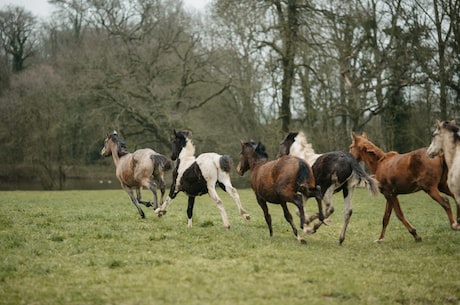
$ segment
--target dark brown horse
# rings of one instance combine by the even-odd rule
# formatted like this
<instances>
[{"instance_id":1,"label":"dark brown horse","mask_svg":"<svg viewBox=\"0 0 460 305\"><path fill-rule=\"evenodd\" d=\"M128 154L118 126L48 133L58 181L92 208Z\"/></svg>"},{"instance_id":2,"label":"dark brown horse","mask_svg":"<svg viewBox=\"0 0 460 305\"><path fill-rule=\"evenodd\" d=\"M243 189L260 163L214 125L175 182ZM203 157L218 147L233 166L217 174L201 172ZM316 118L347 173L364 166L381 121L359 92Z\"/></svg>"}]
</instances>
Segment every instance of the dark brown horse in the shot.
<instances>
[{"instance_id":1,"label":"dark brown horse","mask_svg":"<svg viewBox=\"0 0 460 305\"><path fill-rule=\"evenodd\" d=\"M269 230L271 236L273 235L272 222L271 217L268 211L267 202L281 205L283 209L285 219L290 223L294 234L300 242L304 243L306 241L300 235L293 221L293 219L287 207L287 202L291 202L295 204L299 211L301 229L304 229L305 223L305 218L302 194L306 197L315 197L317 201L319 218L322 222L324 218L322 211L321 195L320 189L316 187L315 180L311 169L306 162L296 157L290 156L284 156L275 160L269 161L263 144L250 141L241 144L242 150L240 154L240 159L237 169L238 173L242 175L249 170L251 171L251 186L256 195L257 201L263 211Z\"/></svg>"},{"instance_id":2,"label":"dark brown horse","mask_svg":"<svg viewBox=\"0 0 460 305\"><path fill-rule=\"evenodd\" d=\"M143 201L141 197L141 191L142 187L148 188L154 195L153 208L157 209L158 205L157 188L157 184L160 188L161 194L161 201L163 201L165 190L164 172L172 168L172 164L171 160L151 149L139 149L132 153L128 151L125 144L118 136L117 132L115 131L106 137L103 147L101 151L101 155L107 157L112 155L116 170L116 175L121 184L122 188L127 192L131 200L138 210L141 217L145 217L144 213L140 207L139 203L149 206L153 206L147 201ZM136 189L137 197L134 196L133 189Z\"/></svg>"},{"instance_id":3,"label":"dark brown horse","mask_svg":"<svg viewBox=\"0 0 460 305\"><path fill-rule=\"evenodd\" d=\"M322 197L326 205L325 218L327 218L335 211L332 202L333 194L342 190L344 201L344 221L339 238L339 244L343 243L348 225L352 214L352 200L354 191L357 185L363 184L374 196L378 193L378 183L363 170L356 159L352 155L347 152L339 151L335 151L322 154L316 154L311 145L307 141L304 132L290 132L280 144L279 152L278 156L287 155L293 155L305 160L312 168L317 185L321 186ZM317 215L313 215L306 220L308 224Z\"/></svg>"},{"instance_id":4,"label":"dark brown horse","mask_svg":"<svg viewBox=\"0 0 460 305\"><path fill-rule=\"evenodd\" d=\"M379 183L380 190L386 199L386 207L383 219L383 227L378 241L383 241L386 229L393 209L399 219L413 236L416 241L421 241L421 237L417 234L416 230L405 217L401 209L399 201L397 197L400 194L408 194L423 190L445 210L449 220L451 228L458 231L460 227L454 219L448 199L440 195L440 191L452 197L452 194L447 186L447 168L443 158L439 157L432 159L428 157L426 148L423 148L403 154L392 152L385 153L368 139L364 132L360 137L353 132L353 141L350 147L350 153L359 161L364 161L369 170L374 174Z\"/></svg>"}]
</instances>

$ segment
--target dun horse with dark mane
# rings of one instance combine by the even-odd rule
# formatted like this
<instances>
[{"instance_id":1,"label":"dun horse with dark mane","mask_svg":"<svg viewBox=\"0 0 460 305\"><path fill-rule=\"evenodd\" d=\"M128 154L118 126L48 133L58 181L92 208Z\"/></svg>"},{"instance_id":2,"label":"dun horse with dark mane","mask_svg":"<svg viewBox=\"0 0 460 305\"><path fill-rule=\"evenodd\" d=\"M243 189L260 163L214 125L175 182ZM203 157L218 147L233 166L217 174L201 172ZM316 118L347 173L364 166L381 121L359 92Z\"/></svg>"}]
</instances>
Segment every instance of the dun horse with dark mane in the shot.
<instances>
[{"instance_id":1,"label":"dun horse with dark mane","mask_svg":"<svg viewBox=\"0 0 460 305\"><path fill-rule=\"evenodd\" d=\"M116 167L116 175L121 184L122 188L127 192L131 200L138 210L141 217L145 217L144 213L139 204L140 203L146 205L147 207L152 206L149 201L143 201L141 197L141 188L144 187L150 189L154 196L153 207L155 210L158 206L157 185L159 185L161 193L161 201L163 201L165 190L164 172L172 168L172 162L166 157L149 148L136 150L134 153L129 153L124 142L118 136L117 132L115 131L106 137L103 147L101 151L101 155L107 157L112 155L114 163ZM137 197L134 196L133 189L136 189Z\"/></svg>"},{"instance_id":2,"label":"dun horse with dark mane","mask_svg":"<svg viewBox=\"0 0 460 305\"><path fill-rule=\"evenodd\" d=\"M269 161L263 144L250 141L241 144L242 150L240 154L240 159L237 169L238 173L242 175L249 170L251 171L251 186L256 196L257 201L264 213L264 215L271 237L273 233L271 216L268 211L267 202L278 204L282 206L285 219L289 222L298 241L304 243L305 241L298 231L294 223L286 203L291 202L295 204L299 211L301 229L305 229L305 218L302 194L306 197L314 197L317 199L319 220L323 221L323 216L320 190L316 187L315 180L311 169L306 162L296 157L290 156L284 156L275 160Z\"/></svg>"},{"instance_id":3,"label":"dun horse with dark mane","mask_svg":"<svg viewBox=\"0 0 460 305\"><path fill-rule=\"evenodd\" d=\"M380 190L386 199L386 206L383 218L383 224L381 233L378 241L383 241L385 233L392 211L394 210L398 218L413 236L416 241L421 241L421 237L417 234L416 230L405 217L400 206L397 196L401 194L408 194L423 190L433 199L440 204L447 214L451 228L458 231L460 227L454 219L448 199L440 195L440 191L452 197L452 194L447 186L447 168L443 158L439 157L432 159L428 157L426 148L422 148L408 153L402 154L395 152L384 152L374 144L368 140L365 132L360 137L353 132L353 141L350 147L350 153L359 161L364 161L369 170L374 174L379 183Z\"/></svg>"}]
</instances>

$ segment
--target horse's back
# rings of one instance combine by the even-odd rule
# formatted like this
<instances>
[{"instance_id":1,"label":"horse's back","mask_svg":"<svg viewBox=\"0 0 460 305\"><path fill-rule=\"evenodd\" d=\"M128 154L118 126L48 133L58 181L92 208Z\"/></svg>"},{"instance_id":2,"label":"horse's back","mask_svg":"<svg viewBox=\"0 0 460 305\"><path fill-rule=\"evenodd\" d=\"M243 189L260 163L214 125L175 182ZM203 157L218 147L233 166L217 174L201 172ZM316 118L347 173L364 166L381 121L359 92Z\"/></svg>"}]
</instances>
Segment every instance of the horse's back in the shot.
<instances>
[{"instance_id":1,"label":"horse's back","mask_svg":"<svg viewBox=\"0 0 460 305\"><path fill-rule=\"evenodd\" d=\"M376 176L383 188L390 186L395 191L400 194L409 193L422 189L427 190L433 186L437 186L441 181L444 169L442 159L438 157L432 159L427 156L426 148L421 148L410 152L402 154L392 154L382 159Z\"/></svg>"}]
</instances>

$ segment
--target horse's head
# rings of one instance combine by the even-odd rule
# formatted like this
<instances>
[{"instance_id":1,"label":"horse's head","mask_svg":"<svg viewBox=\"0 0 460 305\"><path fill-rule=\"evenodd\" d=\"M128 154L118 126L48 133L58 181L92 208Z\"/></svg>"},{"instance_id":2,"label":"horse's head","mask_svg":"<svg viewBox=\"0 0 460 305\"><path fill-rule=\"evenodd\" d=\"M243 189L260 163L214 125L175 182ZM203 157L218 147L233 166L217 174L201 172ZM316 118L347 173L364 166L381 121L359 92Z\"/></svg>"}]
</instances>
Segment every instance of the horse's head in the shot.
<instances>
[{"instance_id":1,"label":"horse's head","mask_svg":"<svg viewBox=\"0 0 460 305\"><path fill-rule=\"evenodd\" d=\"M277 155L276 158L278 158L284 155L289 155L290 153L290 149L296 138L299 133L300 132L290 132L286 137L280 144L279 146L279 150Z\"/></svg>"},{"instance_id":2,"label":"horse's head","mask_svg":"<svg viewBox=\"0 0 460 305\"><path fill-rule=\"evenodd\" d=\"M265 160L269 158L265 150L265 146L261 143L257 143L251 140L247 142L240 141L242 149L240 156L240 160L237 166L237 172L242 176L246 171L250 170L254 163L258 159L263 159Z\"/></svg>"},{"instance_id":3,"label":"horse's head","mask_svg":"<svg viewBox=\"0 0 460 305\"><path fill-rule=\"evenodd\" d=\"M362 159L362 152L364 148L364 144L367 140L367 136L365 132L363 132L361 136L359 136L354 132L352 132L352 136L353 140L349 147L349 151L352 156L359 161L363 160Z\"/></svg>"},{"instance_id":4,"label":"horse's head","mask_svg":"<svg viewBox=\"0 0 460 305\"><path fill-rule=\"evenodd\" d=\"M180 153L185 146L186 146L188 138L191 134L191 132L186 130L182 131L178 131L174 130L174 138L172 141L172 152L171 159L174 161L178 159Z\"/></svg>"},{"instance_id":5,"label":"horse's head","mask_svg":"<svg viewBox=\"0 0 460 305\"><path fill-rule=\"evenodd\" d=\"M120 157L128 153L127 149L126 148L126 144L118 138L118 133L114 130L111 134L107 134L106 138L104 141L104 145L101 151L101 155L105 157L111 156L116 149L116 154Z\"/></svg>"},{"instance_id":6,"label":"horse's head","mask_svg":"<svg viewBox=\"0 0 460 305\"><path fill-rule=\"evenodd\" d=\"M432 140L427 150L427 153L430 158L434 158L436 155L440 155L444 153L444 148L446 144L453 143L460 140L459 128L454 120L450 121L442 121L436 120L436 125L435 123L436 128L432 135Z\"/></svg>"}]
</instances>

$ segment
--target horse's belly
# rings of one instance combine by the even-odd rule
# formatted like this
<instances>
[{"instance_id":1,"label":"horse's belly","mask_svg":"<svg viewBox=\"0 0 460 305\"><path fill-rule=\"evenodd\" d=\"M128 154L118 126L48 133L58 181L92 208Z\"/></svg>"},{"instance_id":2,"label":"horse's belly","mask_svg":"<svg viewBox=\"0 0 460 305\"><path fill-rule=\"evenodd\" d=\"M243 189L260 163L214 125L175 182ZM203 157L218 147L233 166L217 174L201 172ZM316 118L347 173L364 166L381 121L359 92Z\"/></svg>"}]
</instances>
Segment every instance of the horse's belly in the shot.
<instances>
[{"instance_id":1,"label":"horse's belly","mask_svg":"<svg viewBox=\"0 0 460 305\"><path fill-rule=\"evenodd\" d=\"M180 190L187 194L189 196L199 196L208 193L207 184L206 180L205 180L197 163L195 162L188 168L184 171L182 175L179 179Z\"/></svg>"}]
</instances>

